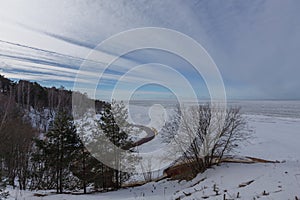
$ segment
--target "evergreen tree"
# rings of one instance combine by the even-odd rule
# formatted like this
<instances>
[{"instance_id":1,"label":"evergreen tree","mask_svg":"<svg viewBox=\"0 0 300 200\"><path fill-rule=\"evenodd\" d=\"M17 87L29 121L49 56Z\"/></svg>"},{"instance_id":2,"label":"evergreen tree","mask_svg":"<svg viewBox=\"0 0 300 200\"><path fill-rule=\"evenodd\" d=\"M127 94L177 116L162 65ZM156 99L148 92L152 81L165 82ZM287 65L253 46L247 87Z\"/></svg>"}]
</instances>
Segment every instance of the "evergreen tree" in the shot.
<instances>
[{"instance_id":1,"label":"evergreen tree","mask_svg":"<svg viewBox=\"0 0 300 200\"><path fill-rule=\"evenodd\" d=\"M106 105L101 118L100 127L107 138L116 146L125 150L129 149L133 142L129 139L128 133L132 133L133 129L127 120L128 116L128 112L123 102L119 103L113 101L111 105ZM121 187L122 183L128 179L130 175L129 173L123 172L120 171L122 163L123 156L114 149L105 149L108 151L113 151L114 159L114 178L115 188L118 189ZM125 166L128 167L133 167L134 162L132 166ZM131 160L135 160L132 157Z\"/></svg>"},{"instance_id":2,"label":"evergreen tree","mask_svg":"<svg viewBox=\"0 0 300 200\"><path fill-rule=\"evenodd\" d=\"M70 175L70 166L72 162L76 159L77 154L80 147L80 139L76 133L76 128L73 123L72 119L64 112L60 112L62 113L58 113L53 125L53 126L50 130L45 136L44 140L39 140L35 143L42 153L38 155L43 157L45 163L45 167L55 172L55 176L56 186L57 193L62 193L65 183L66 178Z\"/></svg>"},{"instance_id":3,"label":"evergreen tree","mask_svg":"<svg viewBox=\"0 0 300 200\"><path fill-rule=\"evenodd\" d=\"M80 124L80 128L77 133L81 136L81 141L82 141L76 162L73 164L71 169L74 175L78 177L82 182L85 194L87 185L93 185L95 189L108 189L114 187L113 180L113 176L114 174L112 169L106 166L96 158L101 158L105 157L108 153L106 143L103 139L105 138L103 132L98 125L98 120L94 121L90 120L94 117L89 113L85 113L85 117L83 117L78 123ZM93 152L92 155L89 151Z\"/></svg>"},{"instance_id":4,"label":"evergreen tree","mask_svg":"<svg viewBox=\"0 0 300 200\"><path fill-rule=\"evenodd\" d=\"M87 186L92 183L97 188L102 186L103 188L103 184L101 184L103 181L103 164L91 155L89 151L83 146L82 142L76 158L76 159L77 160L72 163L70 170L71 169L72 173L81 180L83 189L85 195L87 192Z\"/></svg>"}]
</instances>

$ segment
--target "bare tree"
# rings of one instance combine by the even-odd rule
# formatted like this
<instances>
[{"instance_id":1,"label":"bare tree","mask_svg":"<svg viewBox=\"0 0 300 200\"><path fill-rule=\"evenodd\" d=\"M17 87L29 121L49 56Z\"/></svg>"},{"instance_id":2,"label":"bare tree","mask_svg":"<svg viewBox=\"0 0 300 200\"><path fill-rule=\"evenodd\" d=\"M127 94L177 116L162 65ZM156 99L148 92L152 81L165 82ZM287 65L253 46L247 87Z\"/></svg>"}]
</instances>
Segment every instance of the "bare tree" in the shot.
<instances>
[{"instance_id":1,"label":"bare tree","mask_svg":"<svg viewBox=\"0 0 300 200\"><path fill-rule=\"evenodd\" d=\"M233 151L238 145L242 141L249 137L249 131L247 131L246 123L240 112L240 108L230 108L226 110L219 109L218 107L213 107L209 104L205 105L191 106L183 109L177 113L170 124L169 122L163 131L168 134L168 140L174 143L171 154L178 154L182 155L177 162L184 166L188 166L194 175L205 170L213 164L220 162L224 155Z\"/></svg>"},{"instance_id":2,"label":"bare tree","mask_svg":"<svg viewBox=\"0 0 300 200\"><path fill-rule=\"evenodd\" d=\"M35 131L32 127L30 123L24 118L24 114L18 107L14 100L11 96L4 96L0 94L0 138L1 138L0 145L0 159L1 169L8 178L10 185L14 186L16 177L18 177L20 189L25 189L26 187L27 179L29 175L29 163L31 151L32 143L32 139L35 135Z\"/></svg>"},{"instance_id":3,"label":"bare tree","mask_svg":"<svg viewBox=\"0 0 300 200\"><path fill-rule=\"evenodd\" d=\"M154 160L153 156L151 156L144 162L146 163L141 162L142 175L143 175L145 182L150 182L158 178L159 176L159 172L157 171L153 171L155 167L153 163L154 161Z\"/></svg>"},{"instance_id":4,"label":"bare tree","mask_svg":"<svg viewBox=\"0 0 300 200\"><path fill-rule=\"evenodd\" d=\"M0 200L3 200L8 198L9 194L9 192L5 191L6 185L5 186L5 181L2 180L2 175L0 170Z\"/></svg>"}]
</instances>

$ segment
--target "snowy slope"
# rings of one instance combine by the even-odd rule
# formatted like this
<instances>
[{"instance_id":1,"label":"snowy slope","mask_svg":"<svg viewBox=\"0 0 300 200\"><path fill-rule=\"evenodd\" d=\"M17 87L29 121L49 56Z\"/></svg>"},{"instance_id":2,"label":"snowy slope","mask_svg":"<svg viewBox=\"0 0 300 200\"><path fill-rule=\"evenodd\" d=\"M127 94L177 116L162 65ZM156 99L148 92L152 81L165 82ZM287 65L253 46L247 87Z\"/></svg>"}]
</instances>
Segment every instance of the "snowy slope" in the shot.
<instances>
[{"instance_id":1,"label":"snowy slope","mask_svg":"<svg viewBox=\"0 0 300 200\"><path fill-rule=\"evenodd\" d=\"M152 200L169 199L183 199L187 200L198 199L223 199L224 193L227 199L256 199L289 199L294 200L296 196L300 199L300 118L294 118L281 117L257 115L246 115L249 125L254 131L253 136L250 141L241 145L237 154L244 156L250 156L273 160L282 161L279 163L269 163L247 164L226 163L214 167L199 175L193 180L189 182L181 181L183 182L163 180L157 183L149 183L140 187L124 189L114 192L83 195L58 195L54 194L44 197L33 197L34 192L23 192L22 196L14 190L11 191L11 200L16 199L16 194L19 194L17 199L48 200L71 200L99 199L103 200L138 199ZM158 137L157 141L153 139L154 145L158 145L160 141ZM144 151L149 150L145 145Z\"/></svg>"}]
</instances>

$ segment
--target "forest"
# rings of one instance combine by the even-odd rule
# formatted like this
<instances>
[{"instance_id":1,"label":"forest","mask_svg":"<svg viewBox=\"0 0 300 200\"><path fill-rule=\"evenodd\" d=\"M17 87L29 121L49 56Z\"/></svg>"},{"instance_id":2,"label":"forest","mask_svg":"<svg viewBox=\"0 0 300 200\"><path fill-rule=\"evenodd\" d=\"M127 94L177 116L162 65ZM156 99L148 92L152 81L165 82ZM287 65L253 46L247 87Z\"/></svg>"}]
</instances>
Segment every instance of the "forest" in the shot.
<instances>
[{"instance_id":1,"label":"forest","mask_svg":"<svg viewBox=\"0 0 300 200\"><path fill-rule=\"evenodd\" d=\"M72 105L72 92L62 87L58 88L53 87L49 88L43 87L37 83L21 80L16 83L0 75L0 178L2 185L10 185L14 187L18 186L21 190L30 189L41 189L45 190L54 189L59 193L67 191L81 190L87 194L87 187L93 187L93 190L111 190L120 188L123 182L129 178L130 174L113 169L106 166L90 155L79 138L71 113ZM122 132L116 124L110 112L110 104L96 100L95 105L97 111L102 112L101 127L104 131L106 136L115 144L121 147L127 145L131 142L125 132ZM84 94L78 93L84 100L89 98Z\"/></svg>"}]
</instances>

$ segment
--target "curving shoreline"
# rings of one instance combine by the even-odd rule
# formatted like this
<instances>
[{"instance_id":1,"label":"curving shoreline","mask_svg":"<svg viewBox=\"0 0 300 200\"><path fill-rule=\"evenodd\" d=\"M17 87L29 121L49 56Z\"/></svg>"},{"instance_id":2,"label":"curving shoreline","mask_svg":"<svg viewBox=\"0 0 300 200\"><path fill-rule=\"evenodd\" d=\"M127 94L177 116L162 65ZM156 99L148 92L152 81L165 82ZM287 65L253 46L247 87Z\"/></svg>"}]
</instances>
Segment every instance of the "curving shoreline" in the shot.
<instances>
[{"instance_id":1,"label":"curving shoreline","mask_svg":"<svg viewBox=\"0 0 300 200\"><path fill-rule=\"evenodd\" d=\"M147 136L135 142L131 145L129 149L135 147L140 146L154 139L156 135L156 130L142 125L134 125L134 126L139 128L147 133Z\"/></svg>"}]
</instances>

